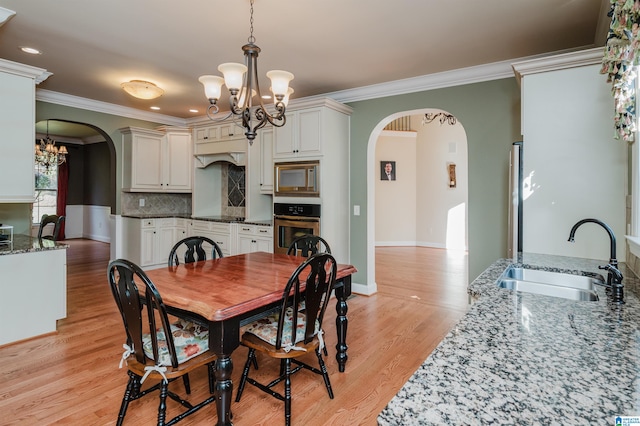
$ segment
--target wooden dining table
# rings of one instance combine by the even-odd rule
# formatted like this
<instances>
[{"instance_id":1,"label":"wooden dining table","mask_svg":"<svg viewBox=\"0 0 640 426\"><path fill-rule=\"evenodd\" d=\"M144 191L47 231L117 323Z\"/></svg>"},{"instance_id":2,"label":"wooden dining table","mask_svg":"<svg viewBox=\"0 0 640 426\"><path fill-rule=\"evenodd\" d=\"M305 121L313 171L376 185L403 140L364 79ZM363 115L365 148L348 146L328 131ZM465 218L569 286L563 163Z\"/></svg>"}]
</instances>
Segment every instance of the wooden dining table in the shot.
<instances>
[{"instance_id":1,"label":"wooden dining table","mask_svg":"<svg viewBox=\"0 0 640 426\"><path fill-rule=\"evenodd\" d=\"M255 252L152 270L146 273L157 288L165 304L171 312L209 326L209 349L217 355L216 378L216 406L218 417L217 425L232 425L231 406L233 386L231 378L233 367L231 355L240 344L240 327L277 308L281 302L283 289L293 272L305 259L300 257L262 252ZM357 271L353 265L338 264L335 290L336 302L337 360L340 372L344 372L347 359L347 299L351 294L351 275Z\"/></svg>"}]
</instances>

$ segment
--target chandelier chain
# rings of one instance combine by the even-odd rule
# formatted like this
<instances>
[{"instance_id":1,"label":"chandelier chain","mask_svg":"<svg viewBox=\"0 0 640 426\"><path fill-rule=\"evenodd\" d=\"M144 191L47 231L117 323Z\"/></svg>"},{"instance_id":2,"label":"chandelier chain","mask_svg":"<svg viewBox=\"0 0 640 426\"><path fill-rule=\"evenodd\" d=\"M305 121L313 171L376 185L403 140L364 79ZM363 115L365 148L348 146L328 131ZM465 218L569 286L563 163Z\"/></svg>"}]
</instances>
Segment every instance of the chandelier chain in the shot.
<instances>
[{"instance_id":1,"label":"chandelier chain","mask_svg":"<svg viewBox=\"0 0 640 426\"><path fill-rule=\"evenodd\" d=\"M253 16L253 5L254 1L252 0L250 2L250 35L248 38L248 42L251 44L255 43L255 38L253 34L253 29L254 31L253 24L254 21Z\"/></svg>"}]
</instances>

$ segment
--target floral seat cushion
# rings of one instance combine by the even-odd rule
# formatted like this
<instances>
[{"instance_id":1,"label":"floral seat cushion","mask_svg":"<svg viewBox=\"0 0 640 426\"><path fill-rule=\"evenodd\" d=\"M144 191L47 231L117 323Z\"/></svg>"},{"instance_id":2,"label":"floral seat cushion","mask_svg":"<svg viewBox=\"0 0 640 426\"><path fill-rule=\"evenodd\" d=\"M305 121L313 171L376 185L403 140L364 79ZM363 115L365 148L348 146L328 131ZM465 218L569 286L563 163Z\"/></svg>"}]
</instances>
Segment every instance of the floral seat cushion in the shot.
<instances>
[{"instance_id":1,"label":"floral seat cushion","mask_svg":"<svg viewBox=\"0 0 640 426\"><path fill-rule=\"evenodd\" d=\"M244 327L242 331L253 334L263 340L272 345L276 344L279 316L279 312L277 312L253 322ZM304 340L306 323L305 314L299 309L297 313L297 322L295 342L291 343L293 310L290 306L286 311L286 316L283 329L283 334L281 344L283 348L288 348ZM319 329L319 325L316 320L315 334L317 334Z\"/></svg>"},{"instance_id":2,"label":"floral seat cushion","mask_svg":"<svg viewBox=\"0 0 640 426\"><path fill-rule=\"evenodd\" d=\"M209 349L208 342L209 331L206 327L180 318L179 320L171 324L171 329L177 356L178 363L180 364L203 353ZM163 331L158 330L159 356L160 360L155 364L165 366L171 366L171 358L166 343L166 338ZM145 354L148 358L153 359L153 352L150 334L143 335L144 350Z\"/></svg>"}]
</instances>

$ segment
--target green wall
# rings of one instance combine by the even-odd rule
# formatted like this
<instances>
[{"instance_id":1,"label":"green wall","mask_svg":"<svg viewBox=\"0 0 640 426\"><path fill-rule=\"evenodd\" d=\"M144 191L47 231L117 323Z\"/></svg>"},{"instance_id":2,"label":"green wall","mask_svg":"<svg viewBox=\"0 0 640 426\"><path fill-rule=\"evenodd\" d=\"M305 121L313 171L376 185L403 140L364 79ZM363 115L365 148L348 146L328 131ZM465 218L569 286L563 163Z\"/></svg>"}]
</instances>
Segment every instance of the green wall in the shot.
<instances>
[{"instance_id":1,"label":"green wall","mask_svg":"<svg viewBox=\"0 0 640 426\"><path fill-rule=\"evenodd\" d=\"M354 111L351 118L351 177L350 181L351 205L361 205L361 216L351 216L351 261L358 269L353 282L361 284L374 283L374 277L367 277L367 244L374 245L373 241L367 242L367 149L372 130L385 118L395 113L425 108L435 108L444 110L455 115L467 133L469 176L468 224L469 258L469 280L472 280L498 258L505 257L507 252L508 178L509 154L512 142L521 140L520 123L520 90L514 77L499 80L350 103Z\"/></svg>"},{"instance_id":2,"label":"green wall","mask_svg":"<svg viewBox=\"0 0 640 426\"><path fill-rule=\"evenodd\" d=\"M121 134L118 129L130 126L153 129L163 124L119 116L39 101L36 101L36 122L49 119L65 120L92 125L104 135L110 152L110 173L109 201L107 205L115 206L114 214L119 214L121 210L119 196L122 185L121 179L122 171Z\"/></svg>"},{"instance_id":3,"label":"green wall","mask_svg":"<svg viewBox=\"0 0 640 426\"><path fill-rule=\"evenodd\" d=\"M367 147L372 130L383 120L394 113L426 108L442 109L455 115L463 126L467 135L469 162L469 201L468 210L469 236L469 280L473 279L497 258L506 257L508 192L508 157L512 142L521 139L520 126L520 91L515 78L498 80L350 103L354 110L351 119L351 169L350 188L352 205L361 205L361 216L351 216L351 261L359 270L354 279L355 283L366 284L375 277L367 277ZM120 193L122 164L119 128L130 126L154 128L161 124L38 101L36 105L36 120L60 119L90 124L102 130L115 146L110 145L112 159L116 159L113 172L114 188L111 192L115 195ZM116 213L120 213L120 197L115 197ZM10 217L13 212L5 212L3 217Z\"/></svg>"}]
</instances>

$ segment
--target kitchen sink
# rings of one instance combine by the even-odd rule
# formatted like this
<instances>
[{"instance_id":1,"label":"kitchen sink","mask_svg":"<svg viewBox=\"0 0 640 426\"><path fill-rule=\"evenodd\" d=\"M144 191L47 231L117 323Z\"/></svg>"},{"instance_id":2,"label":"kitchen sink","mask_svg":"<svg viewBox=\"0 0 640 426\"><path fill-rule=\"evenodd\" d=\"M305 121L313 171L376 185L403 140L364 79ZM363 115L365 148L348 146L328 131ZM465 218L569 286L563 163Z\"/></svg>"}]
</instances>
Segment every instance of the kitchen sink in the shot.
<instances>
[{"instance_id":1,"label":"kitchen sink","mask_svg":"<svg viewBox=\"0 0 640 426\"><path fill-rule=\"evenodd\" d=\"M600 274L594 277L577 275L565 273L514 267L511 267L507 269L496 283L499 287L511 290L564 298L573 300L584 301L595 301L599 300L595 287L597 285L604 285L604 279Z\"/></svg>"}]
</instances>

